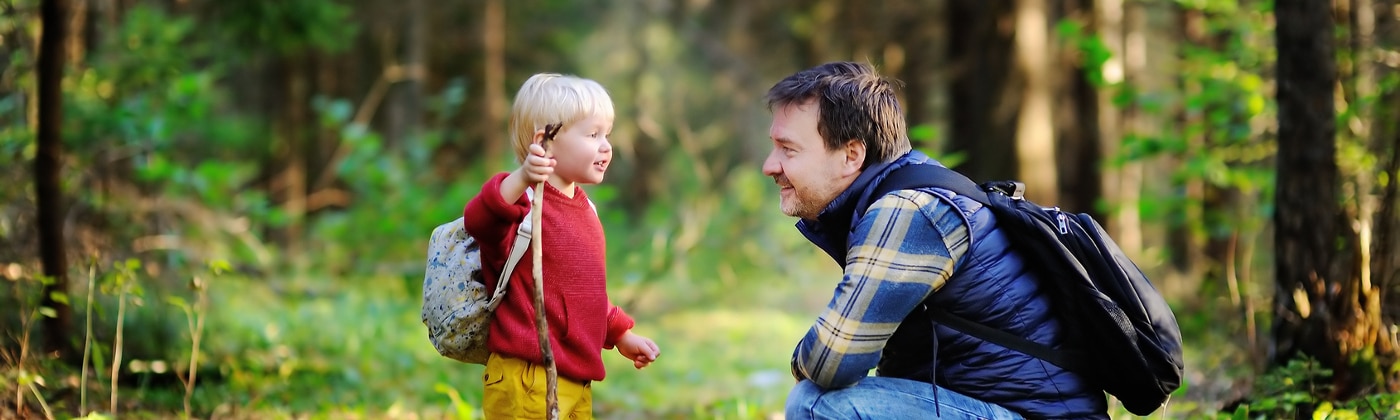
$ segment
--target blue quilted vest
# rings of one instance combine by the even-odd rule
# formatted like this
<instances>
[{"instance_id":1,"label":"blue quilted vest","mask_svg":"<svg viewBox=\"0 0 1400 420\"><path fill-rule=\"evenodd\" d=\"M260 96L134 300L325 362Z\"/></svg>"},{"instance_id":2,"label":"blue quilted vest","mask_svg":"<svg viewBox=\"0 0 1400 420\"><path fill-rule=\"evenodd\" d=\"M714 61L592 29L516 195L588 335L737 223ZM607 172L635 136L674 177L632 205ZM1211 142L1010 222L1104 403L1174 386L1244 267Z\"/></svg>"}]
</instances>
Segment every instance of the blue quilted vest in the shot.
<instances>
[{"instance_id":1,"label":"blue quilted vest","mask_svg":"<svg viewBox=\"0 0 1400 420\"><path fill-rule=\"evenodd\" d=\"M879 375L934 383L945 388L987 402L994 403L1033 418L1106 418L1106 395L1075 374L1054 365L940 325L934 325L921 310L908 315L887 344L877 369ZM983 210L980 203L943 189L931 188L921 190L932 193L957 207L970 225L970 248L947 283L926 301L927 305L941 307L970 320L1054 346L1061 344L1063 325L1052 315L1050 303L1019 255L1011 250L1010 239L999 229L991 212ZM799 230L844 267L849 234L859 220L853 220L880 197L871 197L872 190L892 170L910 164L939 164L916 150L890 163L871 165L815 219L798 222Z\"/></svg>"}]
</instances>

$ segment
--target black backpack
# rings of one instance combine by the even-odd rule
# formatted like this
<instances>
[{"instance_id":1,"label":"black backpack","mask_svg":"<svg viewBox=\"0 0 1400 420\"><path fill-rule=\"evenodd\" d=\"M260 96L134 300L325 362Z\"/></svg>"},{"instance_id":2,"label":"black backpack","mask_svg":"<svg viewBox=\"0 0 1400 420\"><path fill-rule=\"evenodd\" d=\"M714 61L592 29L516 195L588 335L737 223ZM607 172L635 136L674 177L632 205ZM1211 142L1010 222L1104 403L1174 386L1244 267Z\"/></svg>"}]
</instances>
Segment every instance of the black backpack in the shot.
<instances>
[{"instance_id":1,"label":"black backpack","mask_svg":"<svg viewBox=\"0 0 1400 420\"><path fill-rule=\"evenodd\" d=\"M882 181L867 200L874 200L892 191L936 186L976 200L991 211L1029 265L1036 268L1069 336L1069 348L1053 349L1018 336L971 321L935 307L927 308L932 321L1078 373L1118 399L1129 412L1145 416L1160 408L1181 384L1183 373L1182 338L1173 312L1145 275L1090 216L1042 207L1023 198L1024 184L1013 181L990 182L979 185L953 170L935 165L918 164L897 168Z\"/></svg>"}]
</instances>

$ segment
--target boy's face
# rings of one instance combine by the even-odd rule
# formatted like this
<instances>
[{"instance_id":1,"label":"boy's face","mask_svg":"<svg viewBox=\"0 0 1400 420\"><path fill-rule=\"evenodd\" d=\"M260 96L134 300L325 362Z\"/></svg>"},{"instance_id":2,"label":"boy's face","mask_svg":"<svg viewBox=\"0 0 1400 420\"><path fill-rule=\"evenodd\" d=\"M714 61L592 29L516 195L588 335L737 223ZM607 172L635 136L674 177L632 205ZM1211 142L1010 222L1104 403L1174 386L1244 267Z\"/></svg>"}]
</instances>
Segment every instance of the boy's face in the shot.
<instances>
[{"instance_id":1,"label":"boy's face","mask_svg":"<svg viewBox=\"0 0 1400 420\"><path fill-rule=\"evenodd\" d=\"M566 183L595 184L601 183L612 156L612 148L608 138L612 129L612 119L595 116L590 116L568 125L556 135L549 149L556 161L555 175Z\"/></svg>"},{"instance_id":2,"label":"boy's face","mask_svg":"<svg viewBox=\"0 0 1400 420\"><path fill-rule=\"evenodd\" d=\"M773 148L763 165L764 174L773 178L780 187L780 208L785 214L806 219L815 219L824 208L852 183L859 174L864 157L864 145L858 141L851 141L836 150L827 150L824 141L818 131L819 107L812 102L801 104L789 104L775 110L770 131Z\"/></svg>"}]
</instances>

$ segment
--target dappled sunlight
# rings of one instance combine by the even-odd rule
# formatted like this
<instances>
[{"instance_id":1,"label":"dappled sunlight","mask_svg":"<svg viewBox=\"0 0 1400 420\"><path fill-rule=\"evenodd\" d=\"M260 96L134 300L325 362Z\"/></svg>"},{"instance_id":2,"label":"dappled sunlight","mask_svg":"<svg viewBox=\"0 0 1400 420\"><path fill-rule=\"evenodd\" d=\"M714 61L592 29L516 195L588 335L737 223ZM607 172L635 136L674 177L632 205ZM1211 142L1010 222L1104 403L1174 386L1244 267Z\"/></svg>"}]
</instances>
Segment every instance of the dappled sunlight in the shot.
<instances>
[{"instance_id":1,"label":"dappled sunlight","mask_svg":"<svg viewBox=\"0 0 1400 420\"><path fill-rule=\"evenodd\" d=\"M225 377L247 393L241 396L228 389L229 410L265 412L283 406L289 413L342 412L347 407L360 407L361 412L388 415L395 409L407 414L396 418L453 411L452 393L467 407L479 407L481 366L464 364L440 356L434 351L418 318L419 296L395 281L367 279L341 286L299 291L277 290L264 280L230 279L213 284L207 358L227 372ZM764 307L716 307L650 314L638 318L637 332L655 339L663 354L652 366L639 371L613 350L603 352L609 378L595 385L596 406L600 418L628 418L630 412L683 418L713 411L759 413L779 412L792 380L787 368L792 348L811 322L808 316Z\"/></svg>"},{"instance_id":2,"label":"dappled sunlight","mask_svg":"<svg viewBox=\"0 0 1400 420\"><path fill-rule=\"evenodd\" d=\"M712 410L733 410L735 402L741 402L757 413L779 412L793 381L789 372L789 363L793 347L811 323L806 317L764 308L714 308L671 313L655 319L641 319L636 329L639 333L652 337L662 349L662 356L651 366L638 371L614 352L606 352L604 358L609 370L609 378L596 386L600 414L639 411L657 413L708 413Z\"/></svg>"}]
</instances>

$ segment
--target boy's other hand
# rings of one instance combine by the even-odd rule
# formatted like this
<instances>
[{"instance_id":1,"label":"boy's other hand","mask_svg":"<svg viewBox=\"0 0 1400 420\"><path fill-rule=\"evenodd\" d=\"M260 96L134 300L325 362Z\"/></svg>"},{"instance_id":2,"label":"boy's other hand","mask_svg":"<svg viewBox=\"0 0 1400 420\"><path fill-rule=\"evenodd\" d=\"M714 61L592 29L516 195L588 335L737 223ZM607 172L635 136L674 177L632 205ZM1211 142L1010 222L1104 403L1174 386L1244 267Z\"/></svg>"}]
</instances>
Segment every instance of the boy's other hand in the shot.
<instances>
[{"instance_id":1,"label":"boy's other hand","mask_svg":"<svg viewBox=\"0 0 1400 420\"><path fill-rule=\"evenodd\" d=\"M620 354L634 362L634 366L638 369L642 369L656 360L659 355L659 349L654 341L646 337L627 331L619 340L616 347Z\"/></svg>"}]
</instances>

